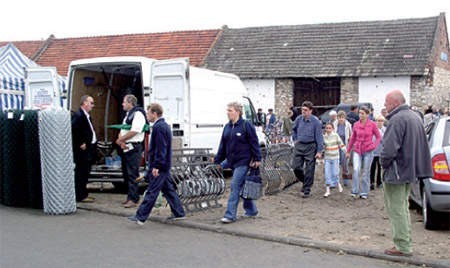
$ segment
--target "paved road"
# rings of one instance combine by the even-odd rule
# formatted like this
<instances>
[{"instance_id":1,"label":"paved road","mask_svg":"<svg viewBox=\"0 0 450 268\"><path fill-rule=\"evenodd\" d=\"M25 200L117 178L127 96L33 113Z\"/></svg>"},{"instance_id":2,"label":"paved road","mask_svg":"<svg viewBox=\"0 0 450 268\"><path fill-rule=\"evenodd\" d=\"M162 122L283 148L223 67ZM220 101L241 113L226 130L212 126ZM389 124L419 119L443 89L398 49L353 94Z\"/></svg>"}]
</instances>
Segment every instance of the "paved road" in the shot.
<instances>
[{"instance_id":1,"label":"paved road","mask_svg":"<svg viewBox=\"0 0 450 268\"><path fill-rule=\"evenodd\" d=\"M374 259L348 255L339 255L335 253L246 238L179 227L171 225L148 222L142 227L129 223L121 217L82 210L78 210L76 214L65 216L47 216L38 210L11 208L0 205L0 268L17 267L173 267L334 267L407 267L403 265Z\"/></svg>"}]
</instances>

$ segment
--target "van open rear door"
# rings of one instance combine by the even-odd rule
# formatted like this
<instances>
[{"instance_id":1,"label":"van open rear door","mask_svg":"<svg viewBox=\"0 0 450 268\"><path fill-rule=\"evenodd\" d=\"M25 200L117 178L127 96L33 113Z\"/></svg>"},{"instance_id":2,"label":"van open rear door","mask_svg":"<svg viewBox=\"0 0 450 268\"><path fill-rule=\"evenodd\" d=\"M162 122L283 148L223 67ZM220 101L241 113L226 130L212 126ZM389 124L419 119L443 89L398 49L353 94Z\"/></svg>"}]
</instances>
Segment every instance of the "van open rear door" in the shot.
<instances>
[{"instance_id":1,"label":"van open rear door","mask_svg":"<svg viewBox=\"0 0 450 268\"><path fill-rule=\"evenodd\" d=\"M151 79L151 94L150 98L151 102L155 102L161 104L164 109L163 117L165 118L168 124L172 127L174 139L180 138L181 143L177 146L188 147L190 142L189 140L190 134L190 117L189 85L188 81L189 77L189 64L188 59L175 59L173 60L166 60L156 61L152 64Z\"/></svg>"},{"instance_id":2,"label":"van open rear door","mask_svg":"<svg viewBox=\"0 0 450 268\"><path fill-rule=\"evenodd\" d=\"M60 91L57 76L56 67L30 67L26 69L25 105L27 107L33 109L40 109L51 106L56 107L61 107L62 105L60 95Z\"/></svg>"}]
</instances>

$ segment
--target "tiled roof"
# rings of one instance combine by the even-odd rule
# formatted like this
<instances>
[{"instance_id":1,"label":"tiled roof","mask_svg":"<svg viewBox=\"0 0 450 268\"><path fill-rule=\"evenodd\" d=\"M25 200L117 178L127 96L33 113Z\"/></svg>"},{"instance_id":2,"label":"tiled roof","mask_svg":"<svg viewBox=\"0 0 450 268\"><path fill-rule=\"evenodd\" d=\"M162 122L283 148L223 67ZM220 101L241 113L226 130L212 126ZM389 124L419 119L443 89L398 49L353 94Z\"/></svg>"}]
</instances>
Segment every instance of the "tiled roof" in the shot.
<instances>
[{"instance_id":1,"label":"tiled roof","mask_svg":"<svg viewBox=\"0 0 450 268\"><path fill-rule=\"evenodd\" d=\"M142 56L157 59L164 59L186 57L190 59L190 64L196 66L202 65L205 58L221 30L198 30L196 31L182 31L158 33L118 35L74 38L58 39L53 39L48 42L48 46L36 61L40 66L56 66L59 74L63 75L67 75L68 67L72 60L95 57L124 56ZM15 46L21 42L13 42ZM28 56L31 54L24 53ZM16 46L21 49L19 45Z\"/></svg>"},{"instance_id":2,"label":"tiled roof","mask_svg":"<svg viewBox=\"0 0 450 268\"><path fill-rule=\"evenodd\" d=\"M430 18L359 22L287 26L256 27L237 29L224 29L220 38L205 61L205 67L216 70L234 73L243 78L317 77L362 76L385 75L423 75L426 71L427 65L429 61L439 16Z\"/></svg>"},{"instance_id":3,"label":"tiled roof","mask_svg":"<svg viewBox=\"0 0 450 268\"><path fill-rule=\"evenodd\" d=\"M39 50L45 42L45 40L41 41L16 41L12 42L21 52L29 58L31 59ZM4 41L0 42L0 47L7 45L7 44L11 42L2 42Z\"/></svg>"}]
</instances>

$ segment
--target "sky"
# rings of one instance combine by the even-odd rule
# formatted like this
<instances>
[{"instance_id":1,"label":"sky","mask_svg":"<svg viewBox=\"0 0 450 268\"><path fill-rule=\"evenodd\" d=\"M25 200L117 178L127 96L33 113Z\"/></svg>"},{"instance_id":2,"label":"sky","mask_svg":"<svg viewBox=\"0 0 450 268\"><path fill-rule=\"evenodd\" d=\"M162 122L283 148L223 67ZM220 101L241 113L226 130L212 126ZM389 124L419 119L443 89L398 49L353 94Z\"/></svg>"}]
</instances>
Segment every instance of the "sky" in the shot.
<instances>
[{"instance_id":1,"label":"sky","mask_svg":"<svg viewBox=\"0 0 450 268\"><path fill-rule=\"evenodd\" d=\"M450 19L450 1L446 0L413 1L395 0L380 0L376 1L352 0L315 0L311 1L291 0L253 1L247 0L227 0L223 1L205 0L131 0L121 1L115 0L103 1L93 0L61 1L47 0L6 0L2 2L2 11L0 17L0 41L45 40L52 34L57 38L82 37L105 35L164 32L170 31L189 30L218 29L225 25L231 28L239 28L259 26L288 25L399 19L408 18L419 18L437 16L442 12L446 12L447 28L448 32Z\"/></svg>"}]
</instances>

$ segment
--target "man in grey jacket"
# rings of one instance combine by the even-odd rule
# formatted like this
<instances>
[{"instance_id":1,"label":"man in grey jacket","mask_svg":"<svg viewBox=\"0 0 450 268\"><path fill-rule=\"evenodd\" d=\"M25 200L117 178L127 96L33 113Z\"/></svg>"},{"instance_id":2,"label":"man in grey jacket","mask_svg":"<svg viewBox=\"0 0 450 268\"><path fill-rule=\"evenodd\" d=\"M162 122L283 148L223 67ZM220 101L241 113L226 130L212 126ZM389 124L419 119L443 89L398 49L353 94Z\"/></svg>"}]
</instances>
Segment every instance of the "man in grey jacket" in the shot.
<instances>
[{"instance_id":1,"label":"man in grey jacket","mask_svg":"<svg viewBox=\"0 0 450 268\"><path fill-rule=\"evenodd\" d=\"M383 138L383 147L380 156L381 164L384 170L383 179L384 197L385 205L391 224L394 247L384 251L387 255L403 256L412 256L411 237L411 224L408 206L408 198L410 191L410 186L415 180L430 177L432 176L432 172L430 152L424 128L420 119L414 111L410 110L406 104L405 98L401 91L397 90L393 90L386 95L385 102L385 106L388 112L387 118L389 122Z\"/></svg>"}]
</instances>

